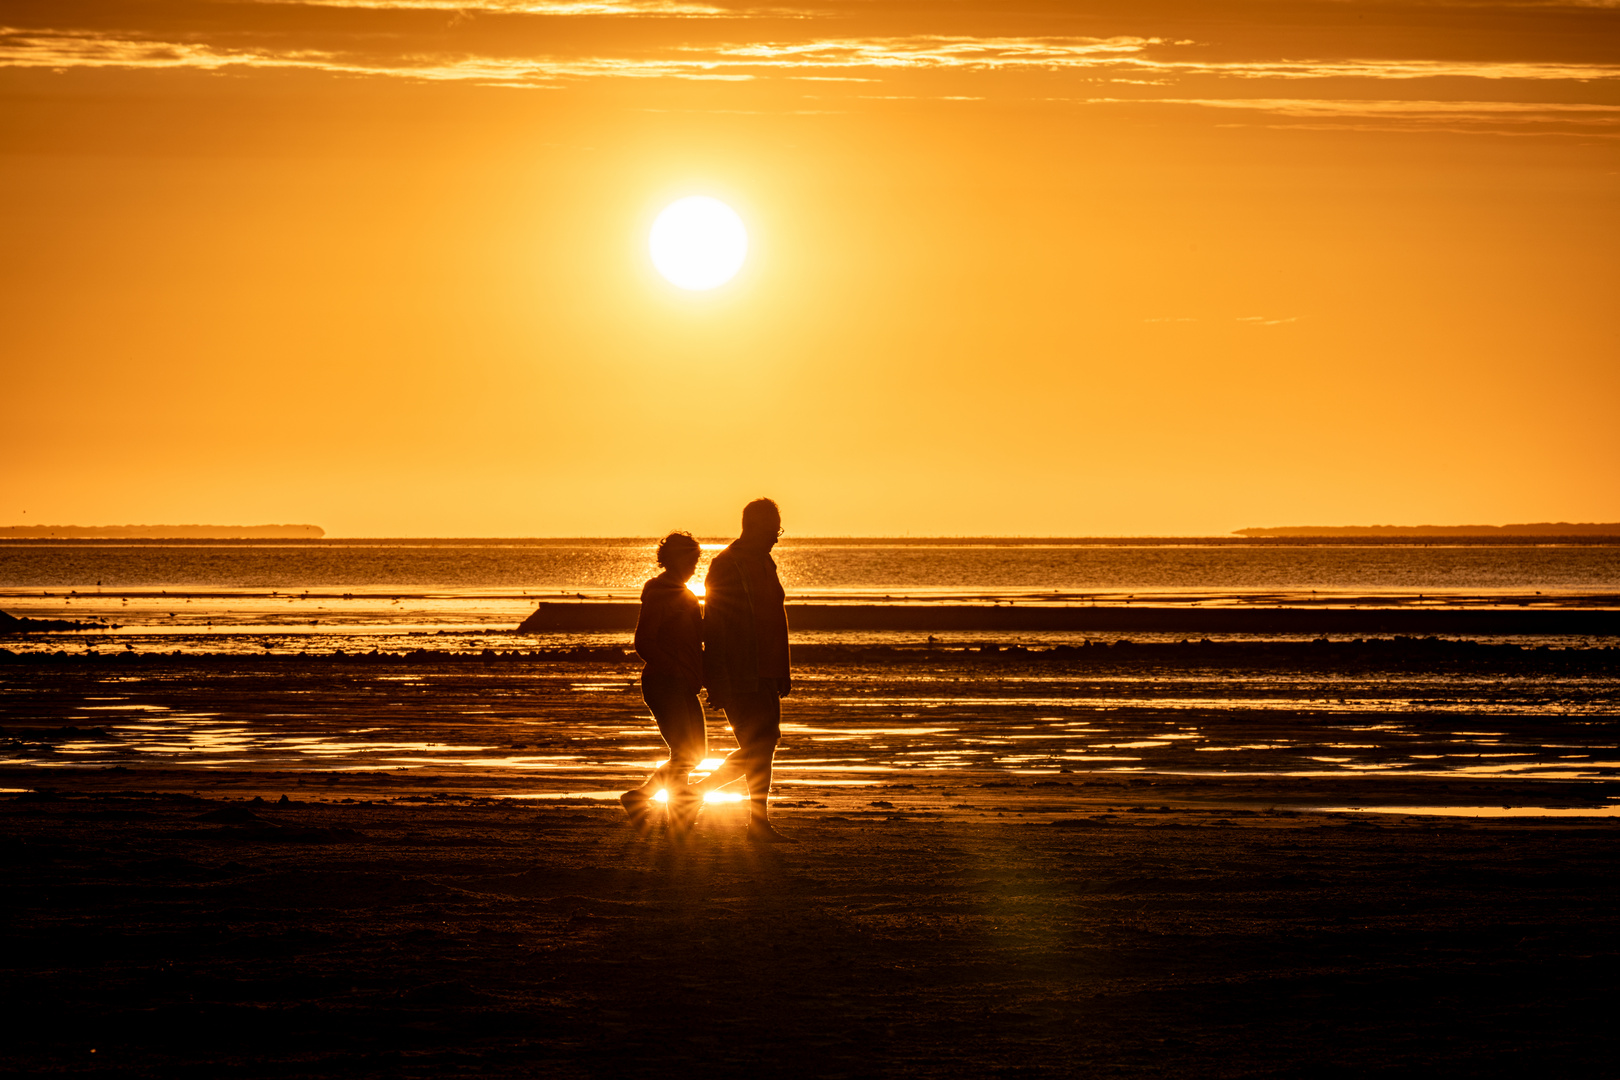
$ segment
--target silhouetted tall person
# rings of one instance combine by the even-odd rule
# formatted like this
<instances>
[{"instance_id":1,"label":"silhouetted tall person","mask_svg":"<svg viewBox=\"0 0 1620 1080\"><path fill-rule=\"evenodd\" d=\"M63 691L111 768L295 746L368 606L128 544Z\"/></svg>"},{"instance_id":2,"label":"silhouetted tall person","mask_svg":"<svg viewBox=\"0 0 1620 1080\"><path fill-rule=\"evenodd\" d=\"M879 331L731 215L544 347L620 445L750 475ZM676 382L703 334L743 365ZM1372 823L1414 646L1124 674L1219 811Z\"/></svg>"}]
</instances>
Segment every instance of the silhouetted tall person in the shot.
<instances>
[{"instance_id":1,"label":"silhouetted tall person","mask_svg":"<svg viewBox=\"0 0 1620 1080\"><path fill-rule=\"evenodd\" d=\"M669 749L669 758L640 787L624 793L620 801L637 825L644 824L649 801L661 787L667 788L671 799L686 790L689 774L706 754L705 716L698 695L703 683L702 616L698 600L687 587L701 556L700 544L688 533L677 532L666 535L657 548L657 561L665 570L644 585L634 641L635 650L645 662L642 678L642 694Z\"/></svg>"},{"instance_id":2,"label":"silhouetted tall person","mask_svg":"<svg viewBox=\"0 0 1620 1080\"><path fill-rule=\"evenodd\" d=\"M713 559L705 580L703 677L711 705L724 709L739 744L714 773L688 790L703 795L743 776L747 782L750 809L748 839L763 842L787 840L769 824L767 813L774 752L780 737L780 698L791 691L785 596L771 552L782 531L779 509L771 499L757 499L743 509L741 536Z\"/></svg>"}]
</instances>

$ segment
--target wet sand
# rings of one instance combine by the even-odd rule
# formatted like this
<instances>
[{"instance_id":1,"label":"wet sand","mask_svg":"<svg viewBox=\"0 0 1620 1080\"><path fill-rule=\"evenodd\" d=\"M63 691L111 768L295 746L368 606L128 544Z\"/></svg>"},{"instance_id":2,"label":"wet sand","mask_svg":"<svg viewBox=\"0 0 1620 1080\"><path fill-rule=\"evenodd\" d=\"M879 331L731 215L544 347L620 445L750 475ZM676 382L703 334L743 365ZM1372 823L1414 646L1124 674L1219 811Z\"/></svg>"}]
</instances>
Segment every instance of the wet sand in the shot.
<instances>
[{"instance_id":1,"label":"wet sand","mask_svg":"<svg viewBox=\"0 0 1620 1080\"><path fill-rule=\"evenodd\" d=\"M148 1076L741 1075L854 1077L1612 1074L1615 1047L1609 987L1620 947L1616 821L1616 700L1613 650L1339 656L1313 666L1258 648L1213 660L1166 648L1035 659L1006 653L900 657L857 651L806 663L788 715L775 817L800 842L774 850L744 844L738 806L710 805L690 835L636 835L616 808L590 799L638 776L647 733L625 660L185 659L13 662L0 669L0 714L7 739L0 805L9 1068ZM1477 817L1324 812L1345 805L1556 809L1590 816Z\"/></svg>"}]
</instances>

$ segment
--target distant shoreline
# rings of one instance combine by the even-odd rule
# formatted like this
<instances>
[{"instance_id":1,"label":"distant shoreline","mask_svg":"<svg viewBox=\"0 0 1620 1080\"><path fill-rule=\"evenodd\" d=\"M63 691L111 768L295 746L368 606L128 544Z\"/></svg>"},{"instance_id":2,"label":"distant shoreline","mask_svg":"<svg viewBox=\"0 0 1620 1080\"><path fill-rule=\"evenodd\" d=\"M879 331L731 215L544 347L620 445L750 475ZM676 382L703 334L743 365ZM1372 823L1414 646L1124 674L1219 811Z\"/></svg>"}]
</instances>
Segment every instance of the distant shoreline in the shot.
<instances>
[{"instance_id":1,"label":"distant shoreline","mask_svg":"<svg viewBox=\"0 0 1620 1080\"><path fill-rule=\"evenodd\" d=\"M318 526L305 524L282 524L249 526L176 525L72 526L67 525L11 526L0 527L0 539L144 539L148 540L211 539L292 539L315 540L325 537L325 530Z\"/></svg>"},{"instance_id":2,"label":"distant shoreline","mask_svg":"<svg viewBox=\"0 0 1620 1080\"><path fill-rule=\"evenodd\" d=\"M1395 538L1482 538L1511 537L1518 538L1620 536L1620 523L1591 523L1544 522L1513 524L1500 526L1480 525L1439 526L1431 525L1409 526L1380 525L1368 526L1298 526L1247 528L1235 530L1236 535L1253 538L1367 538L1372 537Z\"/></svg>"}]
</instances>

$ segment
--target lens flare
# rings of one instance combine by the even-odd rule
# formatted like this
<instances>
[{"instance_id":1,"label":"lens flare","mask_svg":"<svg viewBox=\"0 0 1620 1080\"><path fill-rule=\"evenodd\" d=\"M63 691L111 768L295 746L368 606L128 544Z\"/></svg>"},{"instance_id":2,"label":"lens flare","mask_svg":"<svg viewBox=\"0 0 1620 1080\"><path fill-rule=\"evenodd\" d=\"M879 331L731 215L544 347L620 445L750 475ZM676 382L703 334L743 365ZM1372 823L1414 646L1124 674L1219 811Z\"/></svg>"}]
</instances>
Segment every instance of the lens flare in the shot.
<instances>
[{"instance_id":1,"label":"lens flare","mask_svg":"<svg viewBox=\"0 0 1620 1080\"><path fill-rule=\"evenodd\" d=\"M744 794L739 792L715 791L705 793L704 802L711 804L740 802L745 798ZM667 803L669 799L668 790L661 789L652 796L653 801L660 803Z\"/></svg>"}]
</instances>

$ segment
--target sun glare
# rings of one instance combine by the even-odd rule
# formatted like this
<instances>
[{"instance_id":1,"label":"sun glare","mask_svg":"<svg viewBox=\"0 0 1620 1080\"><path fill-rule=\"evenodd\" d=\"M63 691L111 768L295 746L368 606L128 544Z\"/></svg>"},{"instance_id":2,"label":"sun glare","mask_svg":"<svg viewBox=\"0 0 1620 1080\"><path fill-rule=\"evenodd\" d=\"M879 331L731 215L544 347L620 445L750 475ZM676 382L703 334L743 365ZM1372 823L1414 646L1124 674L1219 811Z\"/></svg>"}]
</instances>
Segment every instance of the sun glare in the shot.
<instances>
[{"instance_id":1,"label":"sun glare","mask_svg":"<svg viewBox=\"0 0 1620 1080\"><path fill-rule=\"evenodd\" d=\"M704 801L708 803L731 803L743 801L744 795L738 792L710 791L705 794ZM669 795L667 789L661 789L653 795L653 801L660 803L668 803Z\"/></svg>"},{"instance_id":2,"label":"sun glare","mask_svg":"<svg viewBox=\"0 0 1620 1080\"><path fill-rule=\"evenodd\" d=\"M741 218L726 204L707 196L693 196L676 201L664 209L655 220L649 238L651 259L661 275L676 286L691 291L709 290L724 284L736 275L745 260L748 247L748 235Z\"/></svg>"}]
</instances>

